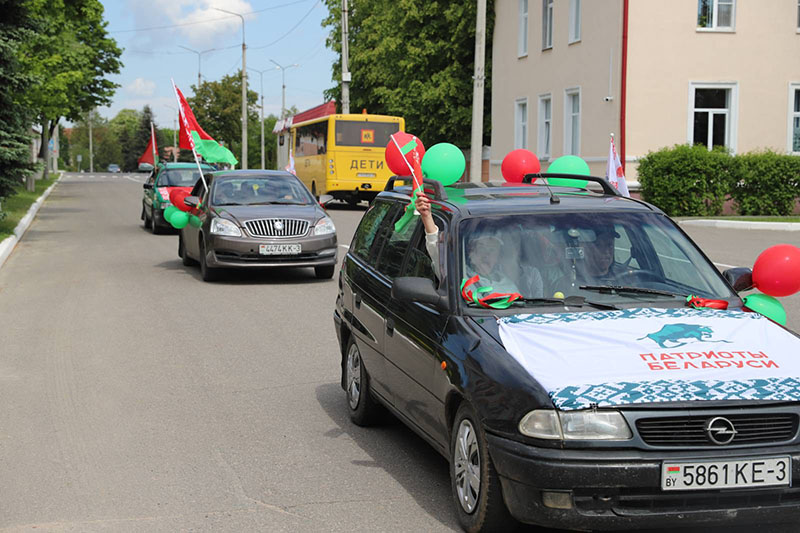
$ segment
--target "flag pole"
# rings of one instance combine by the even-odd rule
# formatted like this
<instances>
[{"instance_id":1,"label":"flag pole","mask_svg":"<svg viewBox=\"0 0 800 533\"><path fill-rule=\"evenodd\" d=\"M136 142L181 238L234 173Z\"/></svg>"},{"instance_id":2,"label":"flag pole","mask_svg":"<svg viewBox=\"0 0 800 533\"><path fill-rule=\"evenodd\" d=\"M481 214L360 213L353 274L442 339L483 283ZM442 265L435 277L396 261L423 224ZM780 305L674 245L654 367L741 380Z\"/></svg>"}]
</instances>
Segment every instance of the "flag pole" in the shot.
<instances>
[{"instance_id":1,"label":"flag pole","mask_svg":"<svg viewBox=\"0 0 800 533\"><path fill-rule=\"evenodd\" d=\"M174 79L171 79L179 110L180 119L188 138L194 158L198 168L205 190L208 192L209 190L208 186L203 174L195 148L195 143L189 131L189 126L184 113L182 104L179 95L178 97L177 87L174 82Z\"/></svg>"},{"instance_id":2,"label":"flag pole","mask_svg":"<svg viewBox=\"0 0 800 533\"><path fill-rule=\"evenodd\" d=\"M154 163L153 162L154 169L157 165L157 161L158 161L157 157L156 148L156 142L154 132L154 126L152 120L151 122L151 139L153 155L153 159Z\"/></svg>"}]
</instances>

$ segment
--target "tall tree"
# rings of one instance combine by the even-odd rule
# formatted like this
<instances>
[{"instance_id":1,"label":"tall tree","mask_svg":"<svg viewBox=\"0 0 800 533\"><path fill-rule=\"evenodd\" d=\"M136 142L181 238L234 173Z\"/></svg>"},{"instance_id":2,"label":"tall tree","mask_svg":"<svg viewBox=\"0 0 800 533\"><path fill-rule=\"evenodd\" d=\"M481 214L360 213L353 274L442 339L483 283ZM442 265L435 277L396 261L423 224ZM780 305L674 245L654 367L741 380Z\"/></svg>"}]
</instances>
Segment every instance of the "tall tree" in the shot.
<instances>
[{"instance_id":1,"label":"tall tree","mask_svg":"<svg viewBox=\"0 0 800 533\"><path fill-rule=\"evenodd\" d=\"M351 110L402 116L406 121L406 129L420 137L428 145L447 141L466 148L470 143L475 41L476 3L472 1L416 0L349 0L349 66L353 80L350 86ZM491 47L494 22L494 1L487 0L484 139L489 140L491 124ZM341 0L325 0L330 15L321 23L332 30L326 45L337 53L341 54ZM326 96L341 100L341 86L337 85L326 92ZM339 58L332 67L334 80L341 80L341 62Z\"/></svg>"},{"instance_id":2,"label":"tall tree","mask_svg":"<svg viewBox=\"0 0 800 533\"><path fill-rule=\"evenodd\" d=\"M139 121L136 130L133 135L132 141L128 149L123 144L123 159L124 163L123 168L125 172L132 172L138 170L138 160L144 152L148 145L151 135L151 122L153 122L153 114L149 105L145 105L139 117Z\"/></svg>"}]
</instances>

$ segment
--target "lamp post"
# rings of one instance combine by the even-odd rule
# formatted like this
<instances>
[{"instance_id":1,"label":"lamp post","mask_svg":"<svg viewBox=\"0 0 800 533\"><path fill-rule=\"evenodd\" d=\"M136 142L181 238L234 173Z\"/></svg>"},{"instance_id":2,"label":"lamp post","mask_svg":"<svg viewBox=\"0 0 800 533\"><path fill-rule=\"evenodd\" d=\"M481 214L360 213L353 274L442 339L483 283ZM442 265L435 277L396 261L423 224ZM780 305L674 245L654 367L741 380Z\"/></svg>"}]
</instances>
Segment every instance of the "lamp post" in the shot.
<instances>
[{"instance_id":1,"label":"lamp post","mask_svg":"<svg viewBox=\"0 0 800 533\"><path fill-rule=\"evenodd\" d=\"M261 103L260 108L261 114L260 118L261 126L261 139L260 143L261 153L261 168L264 169L265 167L265 158L264 123L264 103L263 80L263 73L268 70L260 70L252 68L250 69L260 74L260 93Z\"/></svg>"},{"instance_id":2,"label":"lamp post","mask_svg":"<svg viewBox=\"0 0 800 533\"><path fill-rule=\"evenodd\" d=\"M248 150L247 141L247 78L245 32L245 21L243 15L238 13L233 12L218 8L213 9L240 17L242 24L242 112L242 169L248 169L247 154Z\"/></svg>"},{"instance_id":3,"label":"lamp post","mask_svg":"<svg viewBox=\"0 0 800 533\"><path fill-rule=\"evenodd\" d=\"M214 48L201 51L196 50L180 45L177 46L191 52L197 54L198 58L198 81L197 88L200 89L201 79L201 55L216 49L212 49Z\"/></svg>"},{"instance_id":4,"label":"lamp post","mask_svg":"<svg viewBox=\"0 0 800 533\"><path fill-rule=\"evenodd\" d=\"M179 149L177 146L177 133L178 129L177 125L178 117L178 109L169 105L165 106L169 108L176 112L173 118L173 162L177 162L177 160Z\"/></svg>"},{"instance_id":5,"label":"lamp post","mask_svg":"<svg viewBox=\"0 0 800 533\"><path fill-rule=\"evenodd\" d=\"M285 70L291 68L295 67L299 67L299 64L293 64L285 66L280 65L274 60L270 59L271 62L276 65L276 69L280 69L282 76L282 100L281 119L285 118L285 114L286 109L285 102Z\"/></svg>"}]
</instances>

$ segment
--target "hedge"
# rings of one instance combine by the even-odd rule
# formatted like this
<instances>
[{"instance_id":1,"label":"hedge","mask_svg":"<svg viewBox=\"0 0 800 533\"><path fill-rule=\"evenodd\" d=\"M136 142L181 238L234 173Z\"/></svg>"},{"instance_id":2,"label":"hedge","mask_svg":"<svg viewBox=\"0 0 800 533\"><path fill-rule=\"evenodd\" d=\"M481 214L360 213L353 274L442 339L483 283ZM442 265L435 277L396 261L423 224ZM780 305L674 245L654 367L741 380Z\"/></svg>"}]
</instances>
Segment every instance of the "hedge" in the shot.
<instances>
[{"instance_id":1,"label":"hedge","mask_svg":"<svg viewBox=\"0 0 800 533\"><path fill-rule=\"evenodd\" d=\"M722 214L723 205L727 197L732 198L736 211L741 215L761 215L784 216L792 214L795 204L800 195L800 157L779 154L769 151L732 155L720 147L710 151L703 146L677 145L672 148L666 148L650 153L639 161L638 178L643 199L659 207L671 216L717 216Z\"/></svg>"}]
</instances>

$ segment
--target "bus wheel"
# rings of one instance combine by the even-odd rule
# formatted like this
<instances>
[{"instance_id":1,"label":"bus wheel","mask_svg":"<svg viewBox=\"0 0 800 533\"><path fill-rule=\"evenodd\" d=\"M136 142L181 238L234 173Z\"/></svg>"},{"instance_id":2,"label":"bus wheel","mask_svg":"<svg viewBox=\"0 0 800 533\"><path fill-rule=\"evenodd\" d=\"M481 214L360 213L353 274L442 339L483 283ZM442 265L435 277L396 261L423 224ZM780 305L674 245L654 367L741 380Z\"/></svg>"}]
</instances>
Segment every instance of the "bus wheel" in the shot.
<instances>
[{"instance_id":1,"label":"bus wheel","mask_svg":"<svg viewBox=\"0 0 800 533\"><path fill-rule=\"evenodd\" d=\"M347 197L347 202L350 207L356 207L361 199L356 195L351 195Z\"/></svg>"},{"instance_id":2,"label":"bus wheel","mask_svg":"<svg viewBox=\"0 0 800 533\"><path fill-rule=\"evenodd\" d=\"M312 194L317 201L319 200L319 197L317 193L316 186L315 182L312 182L312 186L311 190Z\"/></svg>"}]
</instances>

